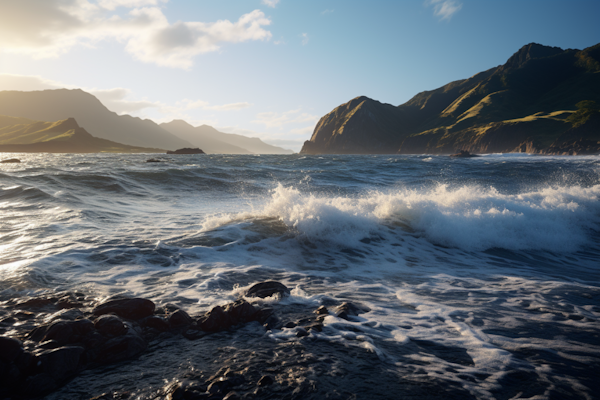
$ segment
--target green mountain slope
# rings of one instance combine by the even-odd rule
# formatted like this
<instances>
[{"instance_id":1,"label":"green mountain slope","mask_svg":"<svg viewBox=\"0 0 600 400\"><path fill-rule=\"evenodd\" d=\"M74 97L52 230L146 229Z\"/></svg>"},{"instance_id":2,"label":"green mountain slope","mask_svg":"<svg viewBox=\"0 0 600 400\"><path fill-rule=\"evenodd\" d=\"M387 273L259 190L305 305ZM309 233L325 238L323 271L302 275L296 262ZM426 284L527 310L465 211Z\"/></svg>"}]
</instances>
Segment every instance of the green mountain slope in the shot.
<instances>
[{"instance_id":1,"label":"green mountain slope","mask_svg":"<svg viewBox=\"0 0 600 400\"><path fill-rule=\"evenodd\" d=\"M556 141L574 126L568 118L577 108L577 103L587 99L600 104L600 44L584 50L564 50L532 43L525 46L507 60L505 64L480 73L470 78L453 82L435 90L419 93L406 103L395 107L362 96L338 107L319 121L310 140L305 143L301 153L426 153L443 154L466 150L473 152L512 152L516 151L543 152L562 146ZM599 133L587 140L600 140ZM565 154L570 152L563 146Z\"/></svg>"},{"instance_id":2,"label":"green mountain slope","mask_svg":"<svg viewBox=\"0 0 600 400\"><path fill-rule=\"evenodd\" d=\"M165 150L130 146L107 140L93 137L72 118L53 122L36 121L19 118L0 116L0 152L39 152L62 153L87 153L106 152L129 153L163 153Z\"/></svg>"}]
</instances>

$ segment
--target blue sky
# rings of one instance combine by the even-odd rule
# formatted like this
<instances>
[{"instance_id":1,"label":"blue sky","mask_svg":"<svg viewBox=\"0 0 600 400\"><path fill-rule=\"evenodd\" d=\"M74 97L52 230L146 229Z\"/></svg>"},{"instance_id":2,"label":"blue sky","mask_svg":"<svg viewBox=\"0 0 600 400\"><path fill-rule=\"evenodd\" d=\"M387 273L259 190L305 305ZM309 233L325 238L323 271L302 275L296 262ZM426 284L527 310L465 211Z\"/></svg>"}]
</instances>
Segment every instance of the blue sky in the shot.
<instances>
[{"instance_id":1,"label":"blue sky","mask_svg":"<svg viewBox=\"0 0 600 400\"><path fill-rule=\"evenodd\" d=\"M432 89L501 64L522 46L531 42L564 48L584 48L600 42L600 1L567 1L537 0L517 1L421 0L415 1L299 0L0 0L0 90L38 90L62 87L81 88L94 94L111 110L164 122L179 118L196 125L209 124L222 131L260 137L267 142L298 151L303 141L309 139L319 118L350 99L362 95L395 105L402 104L420 91Z\"/></svg>"}]
</instances>

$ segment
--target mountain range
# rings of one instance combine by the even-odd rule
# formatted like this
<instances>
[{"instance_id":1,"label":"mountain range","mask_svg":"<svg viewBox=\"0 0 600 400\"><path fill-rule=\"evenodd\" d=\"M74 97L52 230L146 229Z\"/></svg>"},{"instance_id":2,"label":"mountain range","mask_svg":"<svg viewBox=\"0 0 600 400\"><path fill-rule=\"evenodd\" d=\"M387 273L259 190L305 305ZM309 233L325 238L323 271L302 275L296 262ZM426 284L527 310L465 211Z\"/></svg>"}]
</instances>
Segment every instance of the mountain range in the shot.
<instances>
[{"instance_id":1,"label":"mountain range","mask_svg":"<svg viewBox=\"0 0 600 400\"><path fill-rule=\"evenodd\" d=\"M149 119L142 119L128 115L120 115L107 109L95 96L80 89L59 89L26 92L18 91L0 91L0 116L6 122L12 121L19 125L41 122L58 123L53 129L54 134L64 126L60 121L71 120L93 138L111 141L112 145L105 144L115 151L139 151L134 149L146 148L154 152L189 147L201 147L207 154L216 153L247 154L259 153L264 154L287 154L293 151L266 144L259 139L239 135L223 133L209 126L204 125L195 128L183 121L174 121L168 124L159 125ZM37 143L33 148L42 149L46 141L32 141L33 136L27 134L17 135L22 127L15 127L7 143L0 137L1 151L10 151L6 145L27 145ZM98 148L99 142L91 143L89 149ZM72 140L65 137L59 140L63 142ZM80 143L73 148L82 148ZM66 134L71 128L61 133Z\"/></svg>"},{"instance_id":2,"label":"mountain range","mask_svg":"<svg viewBox=\"0 0 600 400\"><path fill-rule=\"evenodd\" d=\"M149 153L164 152L160 149L139 147L125 145L116 142L94 137L83 128L79 126L75 119L71 118L53 122L36 121L23 118L0 116L0 152L38 152L61 153L85 153L108 152L133 153Z\"/></svg>"},{"instance_id":3,"label":"mountain range","mask_svg":"<svg viewBox=\"0 0 600 400\"><path fill-rule=\"evenodd\" d=\"M520 152L558 154L600 153L600 132L597 128L600 120L600 44L581 50L563 49L530 43L519 50L503 65L478 73L470 78L452 82L435 90L421 92L400 106L385 104L364 96L357 97L339 106L320 119L310 140L305 142L301 154L394 154L450 154L462 150L479 153Z\"/></svg>"}]
</instances>

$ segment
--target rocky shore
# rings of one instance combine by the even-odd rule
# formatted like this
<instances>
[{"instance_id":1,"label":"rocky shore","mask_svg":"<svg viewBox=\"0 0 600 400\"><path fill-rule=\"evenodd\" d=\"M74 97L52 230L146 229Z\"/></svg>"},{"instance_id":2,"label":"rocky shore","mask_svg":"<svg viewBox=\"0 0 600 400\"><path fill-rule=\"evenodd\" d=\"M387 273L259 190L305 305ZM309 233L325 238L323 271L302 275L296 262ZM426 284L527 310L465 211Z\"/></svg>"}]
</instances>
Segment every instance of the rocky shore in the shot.
<instances>
[{"instance_id":1,"label":"rocky shore","mask_svg":"<svg viewBox=\"0 0 600 400\"><path fill-rule=\"evenodd\" d=\"M261 324L265 331L284 328L300 339L322 330L324 317L330 313L326 306L322 306L312 312L288 313L285 321L278 317L276 306L260 306L251 300L272 299L281 299L290 294L289 288L279 282L269 281L253 285L239 300L215 307L203 315L191 316L184 310L169 304L157 307L151 300L140 298L115 298L99 303L92 297L83 293L71 292L7 300L0 303L0 399L32 399L52 393L84 371L131 360L149 351L149 344L178 336L194 341L225 331L231 332L249 323ZM247 367L236 369L232 365L223 367L209 377L205 377L203 371L190 372L170 382L157 392L157 398L178 399L222 399L253 398L281 379L272 373L250 373ZM335 307L334 312L340 319L348 319L366 311L363 306L342 302ZM93 399L131 398L129 392L99 393ZM292 382L287 391L298 395L311 388Z\"/></svg>"}]
</instances>

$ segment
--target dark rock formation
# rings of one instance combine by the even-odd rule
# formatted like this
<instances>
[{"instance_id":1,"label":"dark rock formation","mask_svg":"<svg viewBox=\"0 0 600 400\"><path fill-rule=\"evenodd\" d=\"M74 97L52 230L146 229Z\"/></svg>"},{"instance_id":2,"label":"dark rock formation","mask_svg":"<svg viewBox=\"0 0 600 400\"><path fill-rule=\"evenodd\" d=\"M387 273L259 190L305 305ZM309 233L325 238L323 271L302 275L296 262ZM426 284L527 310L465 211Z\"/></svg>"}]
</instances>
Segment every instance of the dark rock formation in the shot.
<instances>
[{"instance_id":1,"label":"dark rock formation","mask_svg":"<svg viewBox=\"0 0 600 400\"><path fill-rule=\"evenodd\" d=\"M167 154L187 155L192 154L205 154L205 152L198 148L183 148L173 151L167 151L166 155Z\"/></svg>"},{"instance_id":2,"label":"dark rock formation","mask_svg":"<svg viewBox=\"0 0 600 400\"><path fill-rule=\"evenodd\" d=\"M134 298L130 299L118 299L109 301L98 306L93 310L93 314L99 316L105 314L113 313L124 318L136 320L152 315L155 309L155 304L149 300L141 298Z\"/></svg>"},{"instance_id":3,"label":"dark rock formation","mask_svg":"<svg viewBox=\"0 0 600 400\"><path fill-rule=\"evenodd\" d=\"M582 101L600 104L600 44L581 51L569 49L565 50L532 43L523 47L502 65L477 74L467 79L452 82L438 89L419 93L406 103L396 107L361 96L337 107L319 121L310 140L305 142L301 154L395 154L450 154L459 148L473 153L516 152L525 150L529 152L547 152L577 154L594 152L594 142L600 142L600 130L594 130L592 136L576 135L549 148L553 142L571 128L573 120L568 118ZM586 142L569 145L581 139Z\"/></svg>"},{"instance_id":4,"label":"dark rock formation","mask_svg":"<svg viewBox=\"0 0 600 400\"><path fill-rule=\"evenodd\" d=\"M253 285L246 293L246 297L256 297L265 298L271 296L276 295L280 296L289 295L290 291L286 286L278 282L274 281L266 281Z\"/></svg>"},{"instance_id":5,"label":"dark rock formation","mask_svg":"<svg viewBox=\"0 0 600 400\"><path fill-rule=\"evenodd\" d=\"M471 154L470 152L465 150L462 150L457 153L450 155L450 157L466 158L475 157L480 157L477 155Z\"/></svg>"},{"instance_id":6,"label":"dark rock formation","mask_svg":"<svg viewBox=\"0 0 600 400\"><path fill-rule=\"evenodd\" d=\"M15 158L10 158L12 159L7 159L0 161L0 163L18 163L22 162L20 160Z\"/></svg>"}]
</instances>

